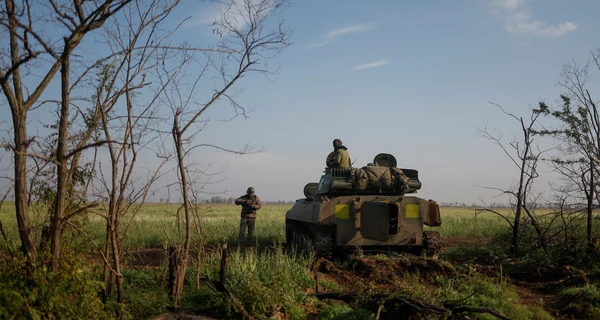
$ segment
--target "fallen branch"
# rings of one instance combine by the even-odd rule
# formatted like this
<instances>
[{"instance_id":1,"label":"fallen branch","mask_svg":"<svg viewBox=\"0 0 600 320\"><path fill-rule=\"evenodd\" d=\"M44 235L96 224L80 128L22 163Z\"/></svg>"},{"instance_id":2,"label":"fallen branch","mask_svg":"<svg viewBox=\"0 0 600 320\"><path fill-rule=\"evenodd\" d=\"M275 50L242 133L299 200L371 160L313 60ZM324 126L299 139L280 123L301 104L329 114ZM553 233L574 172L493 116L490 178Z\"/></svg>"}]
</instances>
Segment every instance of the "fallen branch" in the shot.
<instances>
[{"instance_id":1,"label":"fallen branch","mask_svg":"<svg viewBox=\"0 0 600 320\"><path fill-rule=\"evenodd\" d=\"M377 310L377 315L376 319L379 319L384 309L384 304L387 304L387 310L399 309L404 308L408 308L414 312L422 315L429 314L435 314L439 315L444 314L458 316L463 313L487 313L501 320L511 320L511 318L505 316L494 309L490 308L485 308L465 306L460 306L446 307L425 303L408 297L396 296L392 294L374 294L369 296L367 300L362 304L370 309ZM356 301L359 294L355 293L346 293L333 292L329 293L317 293L313 295L319 299L328 299L341 300L345 302L349 302ZM390 308L394 305L398 306L395 308Z\"/></svg>"},{"instance_id":2,"label":"fallen branch","mask_svg":"<svg viewBox=\"0 0 600 320\"><path fill-rule=\"evenodd\" d=\"M220 273L219 272L220 278L218 282L210 280L209 278L204 277L200 279L201 282L213 290L214 292L221 293L228 299L232 302L244 319L254 319L245 309L242 304L231 292L227 287L226 281L227 259L228 253L227 244L223 244L221 253L222 255Z\"/></svg>"},{"instance_id":3,"label":"fallen branch","mask_svg":"<svg viewBox=\"0 0 600 320\"><path fill-rule=\"evenodd\" d=\"M450 309L453 313L457 314L465 312L478 313L487 313L499 319L506 320L511 320L511 318L505 316L500 313L494 309L490 308L471 307L465 306L458 306L460 307L455 307Z\"/></svg>"}]
</instances>

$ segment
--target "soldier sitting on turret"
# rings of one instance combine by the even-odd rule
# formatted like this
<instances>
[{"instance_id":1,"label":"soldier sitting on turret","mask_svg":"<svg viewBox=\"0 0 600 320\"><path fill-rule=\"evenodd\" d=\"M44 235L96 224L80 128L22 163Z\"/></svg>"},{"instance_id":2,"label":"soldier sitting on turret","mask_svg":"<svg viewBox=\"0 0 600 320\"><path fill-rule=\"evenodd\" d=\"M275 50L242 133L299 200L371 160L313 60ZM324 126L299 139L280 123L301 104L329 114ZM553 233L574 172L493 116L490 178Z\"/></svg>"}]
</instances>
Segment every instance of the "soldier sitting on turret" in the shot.
<instances>
[{"instance_id":1,"label":"soldier sitting on turret","mask_svg":"<svg viewBox=\"0 0 600 320\"><path fill-rule=\"evenodd\" d=\"M348 150L343 144L340 139L334 139L333 142L334 151L333 151L327 156L326 163L327 167L332 168L348 168L351 166L351 162Z\"/></svg>"}]
</instances>

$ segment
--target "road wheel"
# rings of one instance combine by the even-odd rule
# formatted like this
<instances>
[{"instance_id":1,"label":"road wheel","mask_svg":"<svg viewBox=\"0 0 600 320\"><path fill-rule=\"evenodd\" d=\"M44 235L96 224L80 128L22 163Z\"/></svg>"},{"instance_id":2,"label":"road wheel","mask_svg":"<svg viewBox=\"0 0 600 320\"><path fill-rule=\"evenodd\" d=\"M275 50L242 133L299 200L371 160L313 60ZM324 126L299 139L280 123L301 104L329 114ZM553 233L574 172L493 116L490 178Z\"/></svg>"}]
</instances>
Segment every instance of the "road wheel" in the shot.
<instances>
[{"instance_id":1,"label":"road wheel","mask_svg":"<svg viewBox=\"0 0 600 320\"><path fill-rule=\"evenodd\" d=\"M315 254L317 258L331 259L333 248L333 239L331 234L325 233L316 233L315 236L314 242Z\"/></svg>"},{"instance_id":2,"label":"road wheel","mask_svg":"<svg viewBox=\"0 0 600 320\"><path fill-rule=\"evenodd\" d=\"M300 234L300 242L302 246L302 254L307 257L310 256L313 251L313 247L311 242L307 236L303 234Z\"/></svg>"},{"instance_id":3,"label":"road wheel","mask_svg":"<svg viewBox=\"0 0 600 320\"><path fill-rule=\"evenodd\" d=\"M441 235L436 231L424 231L423 236L423 242L424 250L425 254L429 257L437 258L443 246L443 241L442 243Z\"/></svg>"},{"instance_id":4,"label":"road wheel","mask_svg":"<svg viewBox=\"0 0 600 320\"><path fill-rule=\"evenodd\" d=\"M293 237L294 238L293 245L294 249L295 247L296 254L301 254L302 250L303 250L302 245L301 238L300 234L295 231L294 230Z\"/></svg>"},{"instance_id":5,"label":"road wheel","mask_svg":"<svg viewBox=\"0 0 600 320\"><path fill-rule=\"evenodd\" d=\"M290 225L286 224L285 237L286 244L285 245L287 252L292 252L294 245L294 232Z\"/></svg>"}]
</instances>

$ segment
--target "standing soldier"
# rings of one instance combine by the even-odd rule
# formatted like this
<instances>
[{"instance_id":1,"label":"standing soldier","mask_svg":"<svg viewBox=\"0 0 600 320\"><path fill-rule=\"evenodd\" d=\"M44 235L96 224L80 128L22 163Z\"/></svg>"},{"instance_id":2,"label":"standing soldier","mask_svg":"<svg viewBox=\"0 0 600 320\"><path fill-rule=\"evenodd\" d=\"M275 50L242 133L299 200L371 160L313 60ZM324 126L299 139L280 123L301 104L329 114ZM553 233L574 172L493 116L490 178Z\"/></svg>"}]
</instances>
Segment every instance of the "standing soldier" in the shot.
<instances>
[{"instance_id":1,"label":"standing soldier","mask_svg":"<svg viewBox=\"0 0 600 320\"><path fill-rule=\"evenodd\" d=\"M248 233L246 241L247 244L251 244L252 239L255 225L256 211L260 209L261 205L260 198L256 195L253 187L249 187L246 194L240 197L235 200L235 205L242 205L241 215L241 219L239 232L238 239L238 245L242 245L244 242L244 237L246 226L248 229Z\"/></svg>"},{"instance_id":2,"label":"standing soldier","mask_svg":"<svg viewBox=\"0 0 600 320\"><path fill-rule=\"evenodd\" d=\"M347 168L351 166L351 162L348 150L343 144L340 139L334 139L333 142L334 151L329 154L326 160L327 167L338 168Z\"/></svg>"}]
</instances>

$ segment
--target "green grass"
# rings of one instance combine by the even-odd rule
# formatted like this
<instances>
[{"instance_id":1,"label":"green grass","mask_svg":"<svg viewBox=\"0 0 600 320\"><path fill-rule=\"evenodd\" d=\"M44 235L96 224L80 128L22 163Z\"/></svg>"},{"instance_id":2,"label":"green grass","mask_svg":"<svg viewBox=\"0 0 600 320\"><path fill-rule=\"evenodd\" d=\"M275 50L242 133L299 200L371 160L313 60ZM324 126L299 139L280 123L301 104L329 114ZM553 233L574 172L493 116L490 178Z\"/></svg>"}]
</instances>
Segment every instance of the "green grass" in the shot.
<instances>
[{"instance_id":1,"label":"green grass","mask_svg":"<svg viewBox=\"0 0 600 320\"><path fill-rule=\"evenodd\" d=\"M176 222L178 218L177 213L178 205L149 204L134 218L127 239L127 247L134 248L165 247L169 241L173 242L180 238ZM490 237L505 232L509 228L506 222L497 216L488 213L475 215L473 208L441 208L442 226L429 229L439 231L443 237ZM199 214L203 232L201 234L204 243L213 244L225 242L236 243L240 217L240 207L230 204L204 205ZM268 245L284 242L285 213L291 208L291 204L265 204L257 215L255 234L257 244ZM104 222L97 216L91 216L88 229L92 233L95 229L102 235ZM195 233L194 240L198 240L199 236Z\"/></svg>"},{"instance_id":2,"label":"green grass","mask_svg":"<svg viewBox=\"0 0 600 320\"><path fill-rule=\"evenodd\" d=\"M175 242L179 239L180 235L177 225L178 218L176 205L166 205L150 204L138 215L134 219L129 231L127 246L132 248L165 247L169 241ZM240 218L240 207L233 205L208 205L202 207L198 215L202 227L200 236L196 231L193 236L193 240L197 241L201 238L204 244L215 244L224 242L233 243L237 241ZM292 205L263 205L262 209L258 211L255 230L256 243L265 245L277 243L281 243L284 239L284 221L285 213ZM97 225L90 230L99 229L103 223L101 219L92 219L90 222ZM181 212L178 219L182 219Z\"/></svg>"},{"instance_id":3,"label":"green grass","mask_svg":"<svg viewBox=\"0 0 600 320\"><path fill-rule=\"evenodd\" d=\"M449 207L441 207L440 212L442 223L440 227L431 228L429 229L439 231L443 237L455 238L460 237L491 237L507 231L510 227L505 220L498 216L490 213L482 213L476 214L476 210L471 208ZM511 215L510 209L500 208L499 210L502 214Z\"/></svg>"},{"instance_id":4,"label":"green grass","mask_svg":"<svg viewBox=\"0 0 600 320\"><path fill-rule=\"evenodd\" d=\"M178 212L179 206L174 204L147 204L135 217L125 216L121 224L123 229L129 224L125 244L127 248L165 248L170 243L177 242L183 235L179 232L177 221L183 219L183 214ZM192 240L198 242L201 238L203 243L212 244L225 242L233 243L237 241L240 218L240 207L235 205L218 204L214 205L203 205L199 211L198 217L201 227L201 233L193 232ZM258 244L268 245L284 242L284 226L285 214L291 205L268 204L259 210L255 229L255 237ZM0 210L0 220L9 239L17 244L18 238L18 230L16 222L14 202L5 202ZM84 228L91 238L100 243L104 242L105 226L105 220L99 213L99 209L94 209L87 214ZM39 237L42 223L41 218L34 216L32 220L33 227Z\"/></svg>"}]
</instances>

